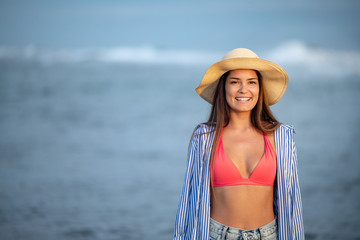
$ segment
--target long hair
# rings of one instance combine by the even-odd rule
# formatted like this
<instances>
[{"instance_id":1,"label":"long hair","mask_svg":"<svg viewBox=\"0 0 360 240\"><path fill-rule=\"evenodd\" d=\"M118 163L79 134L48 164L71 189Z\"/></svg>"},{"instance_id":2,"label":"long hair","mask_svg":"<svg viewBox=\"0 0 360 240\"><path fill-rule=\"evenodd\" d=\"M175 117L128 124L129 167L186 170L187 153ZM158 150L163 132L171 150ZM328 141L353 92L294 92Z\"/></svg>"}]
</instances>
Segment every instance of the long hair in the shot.
<instances>
[{"instance_id":1,"label":"long hair","mask_svg":"<svg viewBox=\"0 0 360 240\"><path fill-rule=\"evenodd\" d=\"M222 129L228 125L230 120L230 108L226 100L225 90L225 86L226 80L230 72L230 70L221 76L214 95L213 99L213 103L208 121L208 124L215 124L215 135L211 151L210 166L211 179L211 183L213 183L212 168L213 164L213 160L215 153L219 140ZM259 130L267 133L272 132L278 128L280 124L276 119L272 113L269 106L266 96L261 74L257 70L256 72L259 83L259 97L257 103L251 112L251 122L254 127Z\"/></svg>"}]
</instances>

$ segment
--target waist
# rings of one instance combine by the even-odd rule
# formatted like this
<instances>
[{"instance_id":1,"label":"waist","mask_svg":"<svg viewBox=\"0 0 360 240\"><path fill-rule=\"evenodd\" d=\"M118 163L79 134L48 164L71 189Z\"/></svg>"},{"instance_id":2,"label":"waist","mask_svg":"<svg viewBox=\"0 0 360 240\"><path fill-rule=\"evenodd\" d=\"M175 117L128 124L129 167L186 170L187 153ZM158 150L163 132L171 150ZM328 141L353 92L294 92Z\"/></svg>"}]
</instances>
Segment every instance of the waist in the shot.
<instances>
[{"instance_id":1,"label":"waist","mask_svg":"<svg viewBox=\"0 0 360 240\"><path fill-rule=\"evenodd\" d=\"M273 188L271 187L250 186L242 185L243 186L220 187L215 187L211 197L211 210L210 214L212 218L227 225L239 228L250 229L261 226L274 219L273 200Z\"/></svg>"}]
</instances>

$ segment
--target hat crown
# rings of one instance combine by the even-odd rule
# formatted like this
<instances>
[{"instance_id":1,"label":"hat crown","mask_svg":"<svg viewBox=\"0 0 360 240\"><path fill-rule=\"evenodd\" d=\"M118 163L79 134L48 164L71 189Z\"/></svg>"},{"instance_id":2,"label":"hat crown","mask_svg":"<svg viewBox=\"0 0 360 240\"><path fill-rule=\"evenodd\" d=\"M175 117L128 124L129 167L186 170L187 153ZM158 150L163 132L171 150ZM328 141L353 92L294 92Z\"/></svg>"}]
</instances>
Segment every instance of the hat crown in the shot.
<instances>
[{"instance_id":1,"label":"hat crown","mask_svg":"<svg viewBox=\"0 0 360 240\"><path fill-rule=\"evenodd\" d=\"M254 52L248 49L244 48L238 48L231 51L224 55L225 56L221 59L223 60L235 58L260 58Z\"/></svg>"}]
</instances>

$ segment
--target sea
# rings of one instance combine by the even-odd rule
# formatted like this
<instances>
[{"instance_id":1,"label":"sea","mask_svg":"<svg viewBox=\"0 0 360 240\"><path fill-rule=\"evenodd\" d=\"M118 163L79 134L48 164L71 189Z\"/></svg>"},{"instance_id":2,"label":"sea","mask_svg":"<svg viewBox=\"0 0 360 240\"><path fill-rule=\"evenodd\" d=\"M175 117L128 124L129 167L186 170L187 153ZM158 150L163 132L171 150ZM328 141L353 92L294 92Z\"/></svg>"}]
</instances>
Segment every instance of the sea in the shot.
<instances>
[{"instance_id":1,"label":"sea","mask_svg":"<svg viewBox=\"0 0 360 240\"><path fill-rule=\"evenodd\" d=\"M161 240L172 239L176 212L185 172L189 139L195 126L206 121L211 107L196 94L195 90L208 67L226 53L149 47L123 47L108 49L50 49L37 46L16 47L10 46L0 46L0 240L107 240L130 239ZM360 114L360 52L333 51L312 47L301 41L296 40L262 52L263 57L281 64L288 72L290 78L287 91L282 99L271 109L280 122L295 126L298 157L298 167L303 205L303 212L306 240L335 239L360 239Z\"/></svg>"}]
</instances>

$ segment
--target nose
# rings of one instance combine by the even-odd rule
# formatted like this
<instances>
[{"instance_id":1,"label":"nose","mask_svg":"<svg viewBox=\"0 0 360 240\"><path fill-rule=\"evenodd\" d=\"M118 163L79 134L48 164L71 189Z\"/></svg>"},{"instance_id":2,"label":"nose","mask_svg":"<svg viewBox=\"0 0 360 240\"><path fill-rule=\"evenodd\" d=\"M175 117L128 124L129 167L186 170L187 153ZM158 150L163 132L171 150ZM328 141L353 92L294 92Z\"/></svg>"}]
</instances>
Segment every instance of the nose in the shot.
<instances>
[{"instance_id":1,"label":"nose","mask_svg":"<svg viewBox=\"0 0 360 240\"><path fill-rule=\"evenodd\" d=\"M242 82L242 83L239 84L239 92L242 93L246 93L247 89L247 88L246 84Z\"/></svg>"}]
</instances>

